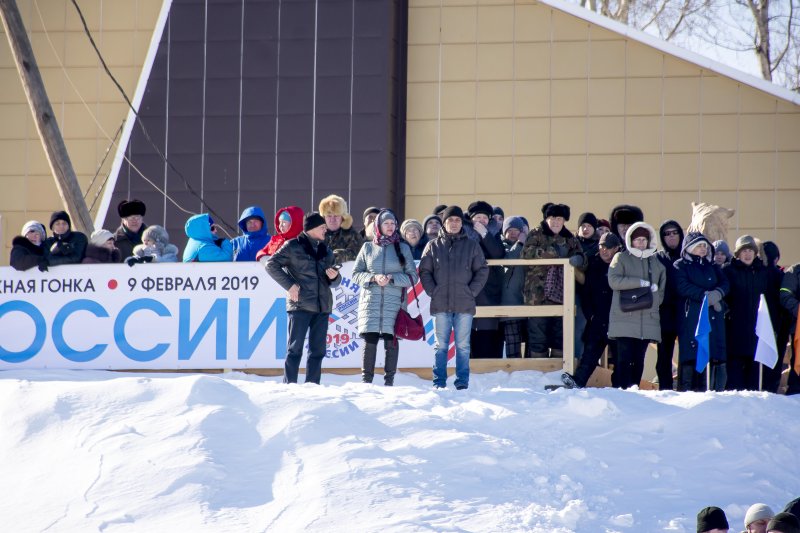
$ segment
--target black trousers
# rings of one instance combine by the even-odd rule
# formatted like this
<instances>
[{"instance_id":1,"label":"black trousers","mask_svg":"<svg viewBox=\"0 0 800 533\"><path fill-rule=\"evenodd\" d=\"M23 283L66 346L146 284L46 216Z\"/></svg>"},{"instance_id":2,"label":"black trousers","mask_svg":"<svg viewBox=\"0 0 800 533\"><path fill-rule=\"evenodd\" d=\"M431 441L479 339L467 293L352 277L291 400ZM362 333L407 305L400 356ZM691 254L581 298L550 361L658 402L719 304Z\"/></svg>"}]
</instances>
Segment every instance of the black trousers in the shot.
<instances>
[{"instance_id":1,"label":"black trousers","mask_svg":"<svg viewBox=\"0 0 800 533\"><path fill-rule=\"evenodd\" d=\"M643 374L645 355L650 340L644 339L621 337L617 339L617 361L614 370L614 374L618 374L615 385L620 388L628 388L634 385L639 385Z\"/></svg>"},{"instance_id":2,"label":"black trousers","mask_svg":"<svg viewBox=\"0 0 800 533\"><path fill-rule=\"evenodd\" d=\"M656 372L659 383L659 390L673 390L673 384L672 364L675 344L677 337L677 332L662 329L661 334L661 341L657 346L657 351Z\"/></svg>"},{"instance_id":3,"label":"black trousers","mask_svg":"<svg viewBox=\"0 0 800 533\"><path fill-rule=\"evenodd\" d=\"M800 356L792 346L792 353L789 370L788 377L788 387L786 393L788 395L800 394L800 375L794 372L793 368L797 357Z\"/></svg>"},{"instance_id":4,"label":"black trousers","mask_svg":"<svg viewBox=\"0 0 800 533\"><path fill-rule=\"evenodd\" d=\"M759 390L759 375L761 364L754 361L755 360L739 357L733 357L729 354L727 362L727 382L725 388L727 390L749 390L754 391Z\"/></svg>"},{"instance_id":5,"label":"black trousers","mask_svg":"<svg viewBox=\"0 0 800 533\"><path fill-rule=\"evenodd\" d=\"M317 313L305 311L292 311L287 313L289 317L288 328L288 344L287 355L284 367L284 383L297 383L300 363L302 358L306 334L308 333L309 346L305 382L320 384L322 364L326 351L326 341L329 313Z\"/></svg>"},{"instance_id":6,"label":"black trousers","mask_svg":"<svg viewBox=\"0 0 800 533\"><path fill-rule=\"evenodd\" d=\"M606 333L596 331L590 324L586 329L586 333L584 341L584 349L573 377L577 385L582 388L585 387L598 364L604 350L608 347L611 352L616 352L617 348L615 340L609 340ZM607 332L607 326L605 328Z\"/></svg>"}]
</instances>

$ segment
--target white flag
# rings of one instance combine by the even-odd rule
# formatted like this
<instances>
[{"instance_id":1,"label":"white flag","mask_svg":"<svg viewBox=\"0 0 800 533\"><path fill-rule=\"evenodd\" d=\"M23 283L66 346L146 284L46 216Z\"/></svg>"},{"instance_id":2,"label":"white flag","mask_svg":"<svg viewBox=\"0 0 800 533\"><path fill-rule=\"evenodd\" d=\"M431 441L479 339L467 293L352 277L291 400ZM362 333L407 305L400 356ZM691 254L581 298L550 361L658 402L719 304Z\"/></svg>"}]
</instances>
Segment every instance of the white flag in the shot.
<instances>
[{"instance_id":1,"label":"white flag","mask_svg":"<svg viewBox=\"0 0 800 533\"><path fill-rule=\"evenodd\" d=\"M757 316L756 333L758 340L755 355L755 361L759 362L769 368L773 368L777 362L779 357L776 343L775 336L765 298L761 293Z\"/></svg>"}]
</instances>

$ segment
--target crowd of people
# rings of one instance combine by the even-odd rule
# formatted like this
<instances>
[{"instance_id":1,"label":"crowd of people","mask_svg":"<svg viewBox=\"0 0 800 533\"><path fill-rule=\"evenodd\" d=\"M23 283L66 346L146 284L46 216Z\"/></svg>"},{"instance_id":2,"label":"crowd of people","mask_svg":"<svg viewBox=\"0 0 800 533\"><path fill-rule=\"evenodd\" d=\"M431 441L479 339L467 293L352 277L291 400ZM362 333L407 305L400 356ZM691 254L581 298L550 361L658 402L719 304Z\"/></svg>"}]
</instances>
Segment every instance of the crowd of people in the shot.
<instances>
[{"instance_id":1,"label":"crowd of people","mask_svg":"<svg viewBox=\"0 0 800 533\"><path fill-rule=\"evenodd\" d=\"M800 263L783 270L777 244L739 235L732 252L725 241L712 242L700 232L685 231L676 220L666 220L658 228L645 222L644 212L634 205L618 205L605 220L590 212L579 215L575 233L566 228L572 214L568 205L548 202L541 207L541 218L532 227L524 216L505 216L503 209L478 200L466 207L439 204L421 223L415 219L399 220L392 210L369 206L362 215L363 229L357 231L345 200L335 194L321 200L318 211L306 213L298 206L283 207L274 215L274 233L270 233L264 211L256 205L245 209L237 222L242 234L231 239L219 236L219 229L208 213L191 216L184 225L188 241L182 255L183 262L260 261L272 278L288 292L289 344L284 380L295 383L303 350L303 339L309 333L308 381L319 382L328 316L333 308L330 290L342 280L338 270L343 262L354 261L353 278L359 284L358 329L365 342L362 359L362 381L373 382L379 340L385 349L384 383L392 386L399 358L399 344L393 328L408 291L419 281L429 297L435 340L433 386L445 388L448 345L452 335L456 343L456 389L468 388L470 358L563 358L563 317L474 318L477 305L562 305L566 280L561 265L488 266L486 259L565 259L575 268L575 354L579 360L574 373L561 376L566 387L585 387L606 349L613 369L612 386L626 388L639 384L644 372L645 354L650 343L657 343L656 373L660 390L778 390L783 369L783 353L794 332L800 303ZM48 230L38 221L27 222L12 243L11 266L19 270L73 263L138 263L178 262L180 253L162 226L145 224L146 205L136 199L121 201L117 207L121 223L114 233L101 228L88 236L72 229L70 217L64 210L52 214ZM755 361L757 313L762 294L766 300L780 358L773 368ZM698 373L696 329L706 303L710 327L708 368ZM800 392L800 366L793 351L789 366L788 395ZM678 346L677 369L672 368L676 341Z\"/></svg>"},{"instance_id":2,"label":"crowd of people","mask_svg":"<svg viewBox=\"0 0 800 533\"><path fill-rule=\"evenodd\" d=\"M800 533L800 498L796 498L787 503L781 512L776 513L765 503L756 503L750 506L746 512L743 520L744 530L738 530L744 533ZM697 515L697 533L727 533L732 530L725 513L720 507L710 506L700 510Z\"/></svg>"}]
</instances>

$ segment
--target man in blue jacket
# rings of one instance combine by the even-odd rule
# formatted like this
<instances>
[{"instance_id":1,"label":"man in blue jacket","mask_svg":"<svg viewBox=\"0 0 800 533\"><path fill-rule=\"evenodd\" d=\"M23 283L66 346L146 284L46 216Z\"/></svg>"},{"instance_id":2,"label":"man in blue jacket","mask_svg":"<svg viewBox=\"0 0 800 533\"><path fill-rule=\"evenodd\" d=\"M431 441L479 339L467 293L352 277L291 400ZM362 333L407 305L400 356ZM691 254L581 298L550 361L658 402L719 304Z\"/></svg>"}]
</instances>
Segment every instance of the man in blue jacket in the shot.
<instances>
[{"instance_id":1,"label":"man in blue jacket","mask_svg":"<svg viewBox=\"0 0 800 533\"><path fill-rule=\"evenodd\" d=\"M253 206L245 208L239 219L238 224L243 234L231 240L233 252L234 261L255 261L257 252L264 248L271 239L271 235L269 234L266 219L261 208L257 206Z\"/></svg>"}]
</instances>

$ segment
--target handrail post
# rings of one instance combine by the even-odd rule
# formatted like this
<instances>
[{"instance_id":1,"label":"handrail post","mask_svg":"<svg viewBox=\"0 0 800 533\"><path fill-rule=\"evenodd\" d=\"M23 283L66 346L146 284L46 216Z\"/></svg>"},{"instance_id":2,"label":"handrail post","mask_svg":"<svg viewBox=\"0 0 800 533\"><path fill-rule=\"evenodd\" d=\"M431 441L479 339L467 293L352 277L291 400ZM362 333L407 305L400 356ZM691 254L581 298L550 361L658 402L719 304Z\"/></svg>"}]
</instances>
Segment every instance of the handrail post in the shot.
<instances>
[{"instance_id":1,"label":"handrail post","mask_svg":"<svg viewBox=\"0 0 800 533\"><path fill-rule=\"evenodd\" d=\"M562 346L564 370L570 374L574 373L575 360L574 333L575 316L576 312L575 303L575 280L574 267L567 262L563 266L564 270L563 321L562 326L563 342Z\"/></svg>"}]
</instances>

